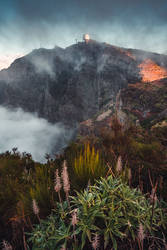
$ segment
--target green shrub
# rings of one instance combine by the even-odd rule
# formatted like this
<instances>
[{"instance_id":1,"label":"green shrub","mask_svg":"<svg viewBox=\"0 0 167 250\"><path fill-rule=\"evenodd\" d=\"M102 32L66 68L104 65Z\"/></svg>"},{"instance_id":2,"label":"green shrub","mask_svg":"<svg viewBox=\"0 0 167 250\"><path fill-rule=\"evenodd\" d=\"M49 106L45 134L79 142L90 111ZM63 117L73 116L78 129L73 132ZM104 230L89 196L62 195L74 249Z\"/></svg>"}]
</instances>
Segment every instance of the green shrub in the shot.
<instances>
[{"instance_id":1,"label":"green shrub","mask_svg":"<svg viewBox=\"0 0 167 250\"><path fill-rule=\"evenodd\" d=\"M50 214L52 208L54 208L54 202L56 201L57 197L54 190L54 174L56 165L52 166L48 163L46 164L42 164L34 162L29 154L24 153L22 154L15 150L14 152L7 152L3 154L0 154L0 217L1 224L0 227L0 238L8 240L15 246L17 241L17 248L19 249L19 244L22 244L22 242L19 243L20 239L23 239L23 229L26 228L26 230L31 230L32 224L38 221L36 217L33 212L32 205L32 200L35 199L40 207L40 217L44 218ZM18 229L16 231L14 227Z\"/></svg>"},{"instance_id":2,"label":"green shrub","mask_svg":"<svg viewBox=\"0 0 167 250\"><path fill-rule=\"evenodd\" d=\"M62 210L62 204L57 203L57 206L52 215L49 216L47 220L42 220L40 224L35 226L33 231L29 240L32 244L34 250L41 249L50 250L61 249L62 246L69 250L92 249L94 238L98 239L99 249L108 249L108 247L115 249L122 249L121 247L128 241L128 247L133 246L133 249L143 249L143 240L145 245L152 244L156 235L158 240L155 244L163 246L163 230L165 231L167 219L166 211L161 208L161 204L156 200L153 207L151 200L147 199L141 192L131 188L125 184L119 179L114 179L111 175L106 179L102 178L93 186L91 186L81 192L77 192L76 196L70 196L70 209L65 200ZM139 233L139 228L142 229L143 237L142 241ZM75 215L75 223L72 217Z\"/></svg>"}]
</instances>

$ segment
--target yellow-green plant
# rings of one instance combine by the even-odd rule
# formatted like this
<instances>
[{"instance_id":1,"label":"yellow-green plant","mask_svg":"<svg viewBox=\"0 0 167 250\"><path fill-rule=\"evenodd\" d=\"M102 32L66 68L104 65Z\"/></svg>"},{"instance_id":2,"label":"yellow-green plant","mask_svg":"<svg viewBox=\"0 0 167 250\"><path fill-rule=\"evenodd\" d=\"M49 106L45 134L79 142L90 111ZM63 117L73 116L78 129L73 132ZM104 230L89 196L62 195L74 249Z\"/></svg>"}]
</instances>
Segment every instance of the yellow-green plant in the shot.
<instances>
[{"instance_id":1,"label":"yellow-green plant","mask_svg":"<svg viewBox=\"0 0 167 250\"><path fill-rule=\"evenodd\" d=\"M104 162L100 153L97 149L96 151L94 146L91 147L89 143L88 143L84 145L84 149L80 151L74 160L74 171L78 179L87 181L91 180L90 181L102 176L106 173L106 170Z\"/></svg>"}]
</instances>

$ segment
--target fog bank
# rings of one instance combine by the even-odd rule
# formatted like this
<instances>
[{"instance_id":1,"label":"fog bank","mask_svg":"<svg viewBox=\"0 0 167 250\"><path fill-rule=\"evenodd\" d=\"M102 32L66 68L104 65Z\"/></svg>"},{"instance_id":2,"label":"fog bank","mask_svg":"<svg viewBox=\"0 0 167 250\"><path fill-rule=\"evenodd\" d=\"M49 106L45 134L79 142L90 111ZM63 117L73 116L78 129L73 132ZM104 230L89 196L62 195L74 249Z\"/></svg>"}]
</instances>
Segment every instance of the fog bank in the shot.
<instances>
[{"instance_id":1,"label":"fog bank","mask_svg":"<svg viewBox=\"0 0 167 250\"><path fill-rule=\"evenodd\" d=\"M72 135L72 131L68 130L68 132L62 124L50 124L47 120L37 117L37 115L25 112L21 109L10 110L4 107L0 106L0 139L1 137L0 146L0 153L10 150L16 146L20 152L24 152L31 153L34 160L43 162L46 159L44 158L46 153L56 153L67 144L70 139Z\"/></svg>"}]
</instances>

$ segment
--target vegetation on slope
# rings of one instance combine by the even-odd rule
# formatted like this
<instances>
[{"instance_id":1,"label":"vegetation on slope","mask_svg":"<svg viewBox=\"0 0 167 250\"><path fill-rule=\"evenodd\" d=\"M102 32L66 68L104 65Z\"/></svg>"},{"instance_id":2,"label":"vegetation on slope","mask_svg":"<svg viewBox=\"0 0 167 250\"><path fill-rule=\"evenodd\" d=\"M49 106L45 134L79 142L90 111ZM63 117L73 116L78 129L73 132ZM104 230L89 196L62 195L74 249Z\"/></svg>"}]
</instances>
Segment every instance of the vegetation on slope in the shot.
<instances>
[{"instance_id":1,"label":"vegetation on slope","mask_svg":"<svg viewBox=\"0 0 167 250\"><path fill-rule=\"evenodd\" d=\"M102 130L99 137L92 135L88 137L81 137L66 148L65 152L61 155L56 156L55 159L50 159L49 155L46 156L47 160L47 164L41 164L33 161L30 155L25 153L21 154L15 149L11 152L7 152L0 155L0 222L0 236L1 240L7 240L12 245L13 249L22 249L28 247L26 242L29 237L24 232L31 232L34 227L33 225L41 222L40 231L45 223L52 231L52 224L49 223L50 219L44 220L54 209L56 213L50 217L58 223L62 219L68 218L63 223L65 230L70 218L69 209L66 207L68 203L63 201L70 196L63 193L61 189L58 194L55 188L55 177L58 172L61 173L64 160L67 162L70 184L70 194L75 201L75 197L83 196L82 190L91 186L92 192L95 192L99 184L95 181L103 177L103 182L106 182L105 178L110 178L106 181L112 182L111 189L114 182L118 182L118 186L128 191L132 196L132 203L136 201L136 197L140 196L148 206L149 214L147 218L150 222L150 212L151 206L159 211L152 220L158 221L159 225L158 232L161 234L155 237L153 225L150 232L148 228L151 224L147 226L144 230L154 235L149 235L151 241L156 237L161 238L156 244L162 244L162 239L166 236L163 230L165 219L161 218L159 213L165 213L163 210L166 206L163 201L167 200L167 155L166 148L160 137L160 133L156 130L144 130L139 126L132 126L125 128L120 124L115 116L112 121L110 130ZM145 228L143 220L138 220L134 226L134 230L135 240L128 234L123 240L126 247L129 244L139 244L135 241L140 221ZM70 209L77 207L82 210L81 204L73 204L70 197ZM62 218L62 207L60 203L60 196L63 202L63 208L68 217ZM98 202L98 196L103 194L95 194L92 202ZM37 204L39 209L35 215L33 210L34 204ZM98 227L97 234L104 226L104 220L101 225L94 225ZM100 245L104 240L104 235L100 235ZM150 199L154 196L155 203L153 207ZM104 206L109 206L108 201L104 199ZM124 233L125 228L121 227L119 232ZM91 245L88 237L85 244ZM152 244L146 239L144 244ZM85 194L88 195L90 189L87 189ZM133 188L139 188L140 192L134 190ZM110 245L114 243L110 237ZM115 241L119 242L117 234ZM60 210L60 217L58 214L58 207ZM81 230L76 237L82 234ZM117 216L116 210L113 216ZM76 190L81 193L76 194ZM112 175L113 178L107 177Z\"/></svg>"},{"instance_id":2,"label":"vegetation on slope","mask_svg":"<svg viewBox=\"0 0 167 250\"><path fill-rule=\"evenodd\" d=\"M115 249L142 249L152 245L158 249L164 247L164 242L163 238L167 224L167 210L162 208L162 204L156 199L152 197L148 199L139 191L132 189L119 178L113 178L111 174L108 178L102 178L93 186L89 186L83 191L78 193L74 196L70 196L70 203L68 207L67 202L61 203L57 203L53 213L49 217L47 220L40 221L40 225L36 225L29 240L33 243L33 249L44 249L48 250L61 249L75 249L79 250L84 249L111 249L112 247Z\"/></svg>"}]
</instances>

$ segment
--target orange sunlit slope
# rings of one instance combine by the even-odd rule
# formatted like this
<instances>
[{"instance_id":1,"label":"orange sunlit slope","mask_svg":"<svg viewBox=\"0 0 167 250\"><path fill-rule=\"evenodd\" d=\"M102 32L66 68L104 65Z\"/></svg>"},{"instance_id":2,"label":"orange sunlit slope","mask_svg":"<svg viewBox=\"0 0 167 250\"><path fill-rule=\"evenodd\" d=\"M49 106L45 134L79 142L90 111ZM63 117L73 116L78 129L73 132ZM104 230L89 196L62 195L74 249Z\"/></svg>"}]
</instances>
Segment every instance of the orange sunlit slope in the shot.
<instances>
[{"instance_id":1,"label":"orange sunlit slope","mask_svg":"<svg viewBox=\"0 0 167 250\"><path fill-rule=\"evenodd\" d=\"M167 70L164 68L159 66L153 61L149 59L144 60L138 67L141 69L142 81L145 82L149 82L153 81L167 77Z\"/></svg>"}]
</instances>

